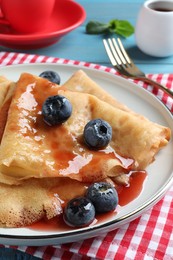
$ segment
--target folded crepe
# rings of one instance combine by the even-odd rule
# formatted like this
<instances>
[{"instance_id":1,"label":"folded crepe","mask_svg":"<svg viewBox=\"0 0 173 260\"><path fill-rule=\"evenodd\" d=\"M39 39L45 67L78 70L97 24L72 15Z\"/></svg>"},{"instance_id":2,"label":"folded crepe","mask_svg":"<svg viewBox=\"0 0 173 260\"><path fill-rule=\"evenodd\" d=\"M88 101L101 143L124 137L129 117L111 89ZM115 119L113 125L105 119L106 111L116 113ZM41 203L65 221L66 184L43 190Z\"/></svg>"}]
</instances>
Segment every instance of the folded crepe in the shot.
<instances>
[{"instance_id":1,"label":"folded crepe","mask_svg":"<svg viewBox=\"0 0 173 260\"><path fill-rule=\"evenodd\" d=\"M1 141L4 130L6 122L8 111L11 101L13 92L15 87L15 83L9 80L2 76L0 76L0 116L1 120L0 127L0 143Z\"/></svg>"},{"instance_id":2,"label":"folded crepe","mask_svg":"<svg viewBox=\"0 0 173 260\"><path fill-rule=\"evenodd\" d=\"M160 150L162 146L166 145L170 137L170 129L153 123L141 116L136 114L114 99L104 91L82 71L78 71L61 87L29 74L23 74L17 84L16 89L14 82L11 86L8 91L2 90L0 97L1 125L3 116L5 111L3 126L7 122L0 149L1 164L0 185L0 226L13 227L27 226L43 218L50 219L62 213L63 204L73 198L84 194L87 187L86 181L100 180L107 176L119 176L120 172L132 169L141 169L145 167L154 159L156 153ZM98 151L92 152L85 147L82 140L82 134L84 126L89 119L100 117L106 120L112 125L113 131L113 138L109 146L103 151ZM60 94L65 96L72 102L73 108L73 113L69 120L61 126L53 129L45 124L42 119L41 108L43 102L49 95ZM77 78L80 74L84 80ZM10 105L10 108L7 119L7 113ZM139 122L135 121L137 115ZM58 176L62 178L55 178ZM9 183L9 185L2 183Z\"/></svg>"},{"instance_id":3,"label":"folded crepe","mask_svg":"<svg viewBox=\"0 0 173 260\"><path fill-rule=\"evenodd\" d=\"M62 209L66 202L77 196L83 196L86 191L87 184L72 180L73 179L59 178L49 178L39 179L33 178L28 180L23 181L20 185L12 185L0 184L0 227L21 227L30 225L42 219L48 220L53 218L62 214ZM58 223L58 217L57 220Z\"/></svg>"},{"instance_id":4,"label":"folded crepe","mask_svg":"<svg viewBox=\"0 0 173 260\"><path fill-rule=\"evenodd\" d=\"M49 189L54 182L48 182L36 179L30 179L17 186L13 185L0 184L0 227L19 227L26 226L38 221L44 217L50 219L62 213L62 208L59 199L52 195L52 196L48 193ZM53 181L56 183L56 180Z\"/></svg>"},{"instance_id":5,"label":"folded crepe","mask_svg":"<svg viewBox=\"0 0 173 260\"><path fill-rule=\"evenodd\" d=\"M98 98L94 93L90 94L67 90L65 86L61 87L46 80L24 72L17 83L9 110L7 121L0 148L0 171L3 176L3 182L7 184L10 177L11 182L28 178L67 177L78 181L85 182L99 181L108 177L113 177L122 172L126 172L132 170L144 170L154 159L159 150L167 144L170 138L170 129L152 122L146 119L128 111L121 105L114 106L109 104L109 97L106 102ZM43 103L47 97L58 94L63 95L71 102L73 109L71 117L66 122L59 126L51 127L44 123L41 110ZM104 150L94 151L89 150L83 143L83 131L87 122L96 118L101 118L106 121L112 126L113 136L111 142Z\"/></svg>"},{"instance_id":6,"label":"folded crepe","mask_svg":"<svg viewBox=\"0 0 173 260\"><path fill-rule=\"evenodd\" d=\"M97 97L101 100L106 102L113 106L125 111L130 111L132 112L129 108L114 98L107 92L102 88L95 82L82 70L77 70L63 85L65 88L72 91L85 93L93 95Z\"/></svg>"},{"instance_id":7,"label":"folded crepe","mask_svg":"<svg viewBox=\"0 0 173 260\"><path fill-rule=\"evenodd\" d=\"M120 102L116 99L113 97L100 86L94 81L82 70L77 70L63 85L65 88L71 91L86 93L90 94L95 96L101 100L106 102L111 105L122 110L133 114L137 116L138 117L144 118L145 117L141 115L136 113L130 109L124 104ZM116 87L115 90L116 92Z\"/></svg>"}]
</instances>

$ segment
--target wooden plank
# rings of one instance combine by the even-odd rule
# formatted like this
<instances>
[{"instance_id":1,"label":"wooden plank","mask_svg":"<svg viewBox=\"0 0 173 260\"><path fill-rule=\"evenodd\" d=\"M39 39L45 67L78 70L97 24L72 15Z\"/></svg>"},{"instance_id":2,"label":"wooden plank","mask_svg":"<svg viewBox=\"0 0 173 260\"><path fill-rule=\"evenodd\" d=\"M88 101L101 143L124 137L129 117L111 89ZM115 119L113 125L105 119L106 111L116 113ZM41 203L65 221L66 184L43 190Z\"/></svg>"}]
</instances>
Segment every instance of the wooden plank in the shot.
<instances>
[{"instance_id":1,"label":"wooden plank","mask_svg":"<svg viewBox=\"0 0 173 260\"><path fill-rule=\"evenodd\" d=\"M103 35L88 35L85 31L85 27L88 21L93 20L97 20L103 22L108 22L112 19L124 19L129 21L135 26L138 13L143 2L143 0L123 0L119 1L113 0L76 0L80 4L85 8L87 16L86 20L83 25L82 25L61 39L60 41L53 45L46 48L30 50L14 50L1 47L1 51L13 51L30 53L51 56L75 60L79 60L89 62L105 65L105 66L110 65L109 60L107 56L103 45L102 40L105 36ZM139 67L147 73L151 72L152 73L173 73L173 56L166 58L156 58L146 55L139 50L136 45L134 35L126 39L122 38L123 43L125 47L128 51L130 56ZM109 35L115 37L117 35Z\"/></svg>"}]
</instances>

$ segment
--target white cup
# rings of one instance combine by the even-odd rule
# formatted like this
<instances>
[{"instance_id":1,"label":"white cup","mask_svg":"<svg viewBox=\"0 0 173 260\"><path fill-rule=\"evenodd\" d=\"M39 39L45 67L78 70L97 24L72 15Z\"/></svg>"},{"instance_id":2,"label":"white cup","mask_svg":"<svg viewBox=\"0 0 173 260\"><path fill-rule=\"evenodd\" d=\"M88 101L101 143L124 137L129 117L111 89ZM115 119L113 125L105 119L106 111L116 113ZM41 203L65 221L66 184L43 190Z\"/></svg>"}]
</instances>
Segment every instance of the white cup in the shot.
<instances>
[{"instance_id":1,"label":"white cup","mask_svg":"<svg viewBox=\"0 0 173 260\"><path fill-rule=\"evenodd\" d=\"M140 50L149 55L157 57L164 57L168 56L173 55L173 0L147 0L142 6L137 19L135 31L135 35L136 43Z\"/></svg>"}]
</instances>

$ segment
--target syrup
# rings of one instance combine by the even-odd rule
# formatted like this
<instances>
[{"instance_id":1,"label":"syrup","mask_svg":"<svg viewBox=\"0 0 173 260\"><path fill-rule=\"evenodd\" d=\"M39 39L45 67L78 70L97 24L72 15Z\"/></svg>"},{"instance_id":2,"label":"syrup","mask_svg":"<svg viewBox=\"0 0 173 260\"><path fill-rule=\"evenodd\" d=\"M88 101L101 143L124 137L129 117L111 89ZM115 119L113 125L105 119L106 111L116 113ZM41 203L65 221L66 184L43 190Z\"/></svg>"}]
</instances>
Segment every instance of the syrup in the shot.
<instances>
[{"instance_id":1,"label":"syrup","mask_svg":"<svg viewBox=\"0 0 173 260\"><path fill-rule=\"evenodd\" d=\"M0 116L1 120L0 129L0 143L1 141L5 127L8 114L8 110L11 102L11 98L7 100L3 105L0 110Z\"/></svg>"},{"instance_id":2,"label":"syrup","mask_svg":"<svg viewBox=\"0 0 173 260\"><path fill-rule=\"evenodd\" d=\"M62 214L60 216L52 218L51 220L42 219L38 222L31 224L33 225L28 226L28 228L32 229L32 230L54 232L59 231L68 231L76 229L77 228L69 226L64 222ZM118 213L115 211L111 212L110 212L102 214L98 214L94 220L89 226L93 226L94 225L110 219L111 218L113 218Z\"/></svg>"},{"instance_id":3,"label":"syrup","mask_svg":"<svg viewBox=\"0 0 173 260\"><path fill-rule=\"evenodd\" d=\"M42 114L42 105L47 97L57 95L61 89L54 84L42 80L36 83L33 78L33 83L29 84L25 89L25 84L18 87L19 91L15 93L18 104L13 104L12 109L18 109L20 117L14 125L19 129L13 129L25 137L35 141L37 146L39 148L37 156L41 155L42 161L46 163L40 171L43 177L56 177L60 175L62 177L62 182L59 186L54 188L49 191L49 196L54 196L59 198L63 207L64 207L67 201L73 197L83 195L90 182L99 180L107 177L101 170L105 162L112 159L116 161L129 172L133 163L133 160L119 156L109 145L104 150L94 151L89 150L83 143L79 135L76 135L76 132L80 131L80 120L84 120L83 122L88 119L82 118L75 118L74 130L71 131L63 124L57 127L50 127L43 121ZM143 184L146 176L144 172L130 173L130 185L127 187L120 187L118 191L119 195L119 205L122 206L126 205L138 196L142 190ZM33 229L60 230L67 230L72 229L63 222L62 215L49 221L47 220L43 220L29 227ZM97 216L95 222L103 221L103 219L110 217L110 214L118 214L115 212ZM71 177L74 180L68 180L64 177Z\"/></svg>"},{"instance_id":4,"label":"syrup","mask_svg":"<svg viewBox=\"0 0 173 260\"><path fill-rule=\"evenodd\" d=\"M11 130L20 133L24 138L29 139L33 146L35 147L32 154L33 159L41 158L42 163L40 164L40 177L69 177L84 182L91 182L106 178L106 173L102 170L107 166L107 161L113 161L114 165L112 167L117 166L129 171L134 162L132 159L127 158L123 158L117 154L112 147L108 146L103 150L95 151L90 150L83 144L82 132L83 126L88 122L87 115L85 118L83 115L88 113L88 109L87 106L83 108L82 118L80 113L74 112L74 116L72 115L70 119L72 122L68 123L68 122L58 126L49 126L43 121L42 112L42 106L45 100L50 96L56 95L64 90L65 94L65 89L59 87L54 84L41 79L37 81L29 75L27 76L32 78L27 80L31 83L26 86L22 82L16 90L14 99L18 101L13 103L10 110L18 110L19 118L14 119ZM75 107L74 111L78 111ZM39 174L35 171L35 175Z\"/></svg>"},{"instance_id":5,"label":"syrup","mask_svg":"<svg viewBox=\"0 0 173 260\"><path fill-rule=\"evenodd\" d=\"M119 197L119 204L120 206L124 206L131 202L132 201L140 195L143 189L143 185L147 175L145 171L140 171L136 172L131 172L130 175L130 184L127 186L119 186L117 189Z\"/></svg>"},{"instance_id":6,"label":"syrup","mask_svg":"<svg viewBox=\"0 0 173 260\"><path fill-rule=\"evenodd\" d=\"M113 218L123 206L125 206L132 201L138 197L141 193L143 189L147 174L145 171L140 171L136 172L131 172L130 175L130 184L127 186L119 186L117 190L119 198L119 204L116 210L114 211L102 214L97 214L95 219L93 223L90 225L98 224ZM70 196L74 197L75 196L79 196L84 194L89 184L86 183L84 184L77 182L73 182L73 188L69 180L62 180L62 182L59 188L60 189L55 188L51 190L51 194L57 192L59 197L62 202L62 204L64 207L66 203L70 198ZM44 219L40 220L40 221L29 226L28 228L39 231L67 231L75 229L71 227L70 227L64 222L62 214L61 215L50 220ZM64 181L64 186L63 184Z\"/></svg>"}]
</instances>

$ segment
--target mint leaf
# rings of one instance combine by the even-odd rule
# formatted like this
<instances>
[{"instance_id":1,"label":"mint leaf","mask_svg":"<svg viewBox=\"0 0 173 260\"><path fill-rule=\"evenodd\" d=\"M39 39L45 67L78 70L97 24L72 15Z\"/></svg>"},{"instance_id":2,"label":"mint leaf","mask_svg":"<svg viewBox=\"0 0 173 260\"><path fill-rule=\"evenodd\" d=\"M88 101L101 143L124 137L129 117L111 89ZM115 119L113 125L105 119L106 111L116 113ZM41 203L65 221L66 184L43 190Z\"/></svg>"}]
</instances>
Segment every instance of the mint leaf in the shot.
<instances>
[{"instance_id":1,"label":"mint leaf","mask_svg":"<svg viewBox=\"0 0 173 260\"><path fill-rule=\"evenodd\" d=\"M100 34L105 33L108 29L109 31L109 26L111 25L103 23L102 23L95 21L90 21L86 26L86 32L89 34Z\"/></svg>"},{"instance_id":2,"label":"mint leaf","mask_svg":"<svg viewBox=\"0 0 173 260\"><path fill-rule=\"evenodd\" d=\"M124 20L121 20L116 19L112 20L108 23L103 23L96 21L90 21L86 26L86 33L91 34L103 34L115 33L124 37L128 37L134 33L134 28L128 21Z\"/></svg>"},{"instance_id":3,"label":"mint leaf","mask_svg":"<svg viewBox=\"0 0 173 260\"><path fill-rule=\"evenodd\" d=\"M134 28L128 21L124 20L112 20L109 22L110 26L110 31L120 35L124 37L128 37L134 33Z\"/></svg>"}]
</instances>

